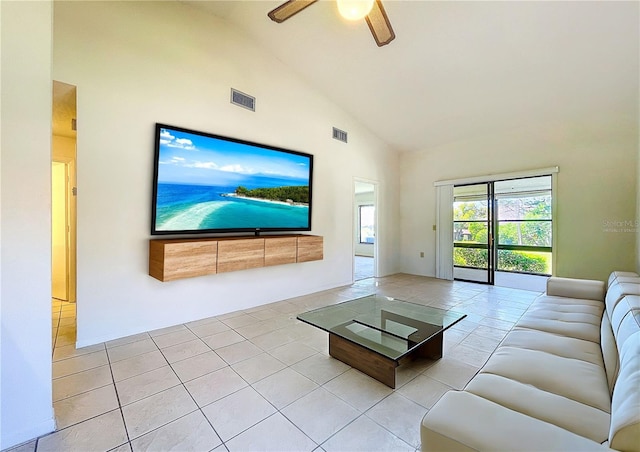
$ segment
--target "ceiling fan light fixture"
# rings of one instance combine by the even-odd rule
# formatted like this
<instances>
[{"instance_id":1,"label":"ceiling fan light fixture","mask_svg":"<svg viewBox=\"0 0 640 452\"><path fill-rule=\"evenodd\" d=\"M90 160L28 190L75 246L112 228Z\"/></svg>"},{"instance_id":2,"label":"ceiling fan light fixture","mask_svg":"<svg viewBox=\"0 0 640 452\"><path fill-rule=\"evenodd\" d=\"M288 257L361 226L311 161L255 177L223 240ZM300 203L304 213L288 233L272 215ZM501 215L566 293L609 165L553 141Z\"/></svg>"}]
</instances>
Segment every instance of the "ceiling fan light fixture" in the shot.
<instances>
[{"instance_id":1,"label":"ceiling fan light fixture","mask_svg":"<svg viewBox=\"0 0 640 452\"><path fill-rule=\"evenodd\" d=\"M381 0L336 0L339 12L343 17L349 20L358 20L364 18L373 36L376 43L379 47L385 46L395 39L395 34ZM319 0L288 0L268 13L268 17L277 23L281 23L295 15L309 6L317 2Z\"/></svg>"},{"instance_id":2,"label":"ceiling fan light fixture","mask_svg":"<svg viewBox=\"0 0 640 452\"><path fill-rule=\"evenodd\" d=\"M339 12L341 16L348 20L353 20L353 21L362 19L367 16L372 9L373 8L374 0L336 0Z\"/></svg>"}]
</instances>

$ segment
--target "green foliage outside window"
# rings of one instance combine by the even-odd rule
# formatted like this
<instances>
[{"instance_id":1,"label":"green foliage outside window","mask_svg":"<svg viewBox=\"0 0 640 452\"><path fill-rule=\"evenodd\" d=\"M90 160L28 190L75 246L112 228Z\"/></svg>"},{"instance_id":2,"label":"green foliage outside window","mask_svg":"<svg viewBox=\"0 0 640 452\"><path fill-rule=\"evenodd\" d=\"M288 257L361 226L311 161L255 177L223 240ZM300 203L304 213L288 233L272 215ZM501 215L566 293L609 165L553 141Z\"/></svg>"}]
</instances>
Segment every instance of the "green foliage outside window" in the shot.
<instances>
[{"instance_id":1,"label":"green foliage outside window","mask_svg":"<svg viewBox=\"0 0 640 452\"><path fill-rule=\"evenodd\" d=\"M498 270L542 274L551 274L551 253L517 251L507 250L498 250ZM484 269L488 268L487 250L474 248L454 248L454 266Z\"/></svg>"},{"instance_id":2,"label":"green foliage outside window","mask_svg":"<svg viewBox=\"0 0 640 452\"><path fill-rule=\"evenodd\" d=\"M454 258L454 265L457 266L478 268L482 268L486 269L488 266L488 254L486 249L468 248L454 248L453 256Z\"/></svg>"},{"instance_id":3,"label":"green foliage outside window","mask_svg":"<svg viewBox=\"0 0 640 452\"><path fill-rule=\"evenodd\" d=\"M498 199L498 246L503 245L545 247L552 247L551 195ZM487 214L486 201L454 202L454 242L488 244ZM551 253L514 250L498 250L498 270L545 274L551 274ZM486 269L488 266L487 249L454 247L454 266Z\"/></svg>"},{"instance_id":4,"label":"green foliage outside window","mask_svg":"<svg viewBox=\"0 0 640 452\"><path fill-rule=\"evenodd\" d=\"M498 270L545 274L550 274L550 261L551 257L550 253L543 253L503 250L498 250Z\"/></svg>"},{"instance_id":5,"label":"green foliage outside window","mask_svg":"<svg viewBox=\"0 0 640 452\"><path fill-rule=\"evenodd\" d=\"M509 199L502 199L498 200L499 224L499 244L506 245L518 245L551 247L552 228L551 221L551 196L537 196L536 197Z\"/></svg>"}]
</instances>

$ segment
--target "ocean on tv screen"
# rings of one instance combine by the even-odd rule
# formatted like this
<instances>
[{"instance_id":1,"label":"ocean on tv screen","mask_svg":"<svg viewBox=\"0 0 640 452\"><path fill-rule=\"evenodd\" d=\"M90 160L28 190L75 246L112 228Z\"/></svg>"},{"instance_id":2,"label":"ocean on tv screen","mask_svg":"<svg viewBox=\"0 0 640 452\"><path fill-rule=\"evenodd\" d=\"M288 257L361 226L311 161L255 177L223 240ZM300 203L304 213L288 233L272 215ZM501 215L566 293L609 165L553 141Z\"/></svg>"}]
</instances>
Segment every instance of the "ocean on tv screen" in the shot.
<instances>
[{"instance_id":1,"label":"ocean on tv screen","mask_svg":"<svg viewBox=\"0 0 640 452\"><path fill-rule=\"evenodd\" d=\"M157 187L156 221L156 231L192 231L218 229L266 229L271 228L294 229L304 229L309 227L309 207L307 203L295 201L291 199L277 200L252 196L252 191L259 187L250 187L245 193L237 186L215 186L168 183L159 183Z\"/></svg>"}]
</instances>

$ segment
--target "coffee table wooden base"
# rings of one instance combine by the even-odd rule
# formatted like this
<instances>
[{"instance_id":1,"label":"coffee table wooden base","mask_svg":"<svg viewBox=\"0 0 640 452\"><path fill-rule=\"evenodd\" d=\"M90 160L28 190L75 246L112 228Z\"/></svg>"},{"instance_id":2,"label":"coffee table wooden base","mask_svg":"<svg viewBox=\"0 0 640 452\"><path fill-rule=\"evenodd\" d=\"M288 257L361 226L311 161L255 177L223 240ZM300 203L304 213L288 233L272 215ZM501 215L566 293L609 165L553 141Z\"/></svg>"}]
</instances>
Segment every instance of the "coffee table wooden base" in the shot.
<instances>
[{"instance_id":1,"label":"coffee table wooden base","mask_svg":"<svg viewBox=\"0 0 640 452\"><path fill-rule=\"evenodd\" d=\"M357 369L390 387L395 389L396 377L396 367L408 360L411 360L418 357L425 357L431 359L438 359L442 358L443 336L442 332L430 339L399 361L394 360L383 356L351 341L342 338L332 333L329 333L329 354L333 357Z\"/></svg>"}]
</instances>

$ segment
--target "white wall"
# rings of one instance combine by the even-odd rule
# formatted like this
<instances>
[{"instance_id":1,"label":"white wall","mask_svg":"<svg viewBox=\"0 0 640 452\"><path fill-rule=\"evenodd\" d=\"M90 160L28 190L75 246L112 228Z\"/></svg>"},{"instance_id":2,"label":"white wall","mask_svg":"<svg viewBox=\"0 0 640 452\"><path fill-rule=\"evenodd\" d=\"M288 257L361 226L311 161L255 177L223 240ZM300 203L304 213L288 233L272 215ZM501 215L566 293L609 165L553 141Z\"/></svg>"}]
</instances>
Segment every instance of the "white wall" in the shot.
<instances>
[{"instance_id":1,"label":"white wall","mask_svg":"<svg viewBox=\"0 0 640 452\"><path fill-rule=\"evenodd\" d=\"M1 169L0 184L1 202L0 235L1 239L0 352L0 450L53 430L51 366L51 234L50 214L51 192L51 108L52 86L51 78L52 6L50 2L17 2L1 1L0 6L1 53L1 124L0 129Z\"/></svg>"},{"instance_id":2,"label":"white wall","mask_svg":"<svg viewBox=\"0 0 640 452\"><path fill-rule=\"evenodd\" d=\"M634 220L636 205L636 186L638 162L638 118L613 111L582 112L562 123L534 124L518 129L453 143L418 153L403 153L401 160L402 184L402 268L405 272L424 275L435 275L435 233L431 229L435 222L435 181L558 166L557 215L554 219L558 227L556 268L553 273L559 276L606 279L612 270L633 270L635 266L635 234L630 231L614 230L606 226L610 222ZM428 259L419 259L419 251L425 251Z\"/></svg>"},{"instance_id":3,"label":"white wall","mask_svg":"<svg viewBox=\"0 0 640 452\"><path fill-rule=\"evenodd\" d=\"M77 86L78 277L77 298L78 345L84 345L253 306L350 283L352 279L352 193L354 176L379 181L380 229L387 241L380 246L381 275L397 272L399 157L358 123L295 76L291 71L221 20L180 4L161 2L56 2L54 8L54 79ZM163 283L148 276L148 249L153 159L153 130L155 121L258 142L314 154L313 233L324 236L324 261L264 268ZM256 113L229 104L229 91L232 87L257 97ZM348 131L351 139L348 146L331 138L332 125Z\"/></svg>"}]
</instances>

